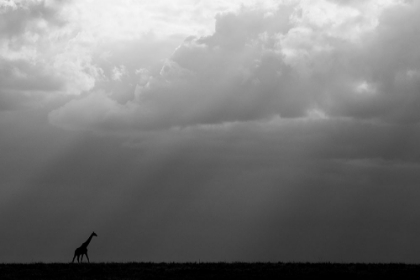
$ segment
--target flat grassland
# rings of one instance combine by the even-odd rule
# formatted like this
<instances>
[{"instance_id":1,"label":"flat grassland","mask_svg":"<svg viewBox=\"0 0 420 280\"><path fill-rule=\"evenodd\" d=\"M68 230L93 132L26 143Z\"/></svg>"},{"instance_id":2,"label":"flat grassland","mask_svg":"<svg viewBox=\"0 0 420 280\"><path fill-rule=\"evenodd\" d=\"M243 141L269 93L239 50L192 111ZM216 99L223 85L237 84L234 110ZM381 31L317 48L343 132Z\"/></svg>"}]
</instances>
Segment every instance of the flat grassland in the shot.
<instances>
[{"instance_id":1,"label":"flat grassland","mask_svg":"<svg viewBox=\"0 0 420 280\"><path fill-rule=\"evenodd\" d=\"M41 263L32 263L30 264L0 264L0 279L124 279L238 279L273 279L322 276L320 277L361 276L420 277L420 265L398 264L356 264L318 263L93 263L89 264Z\"/></svg>"}]
</instances>

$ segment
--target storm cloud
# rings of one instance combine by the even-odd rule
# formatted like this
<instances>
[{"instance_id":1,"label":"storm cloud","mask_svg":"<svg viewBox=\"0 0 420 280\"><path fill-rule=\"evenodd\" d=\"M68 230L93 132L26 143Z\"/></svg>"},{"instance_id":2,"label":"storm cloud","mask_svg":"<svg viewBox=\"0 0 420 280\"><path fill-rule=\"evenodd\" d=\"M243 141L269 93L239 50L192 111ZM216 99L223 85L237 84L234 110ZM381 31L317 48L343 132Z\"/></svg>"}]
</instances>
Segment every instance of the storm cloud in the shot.
<instances>
[{"instance_id":1,"label":"storm cloud","mask_svg":"<svg viewBox=\"0 0 420 280\"><path fill-rule=\"evenodd\" d=\"M128 128L163 128L201 124L219 124L225 122L269 119L276 116L287 118L307 117L314 113L326 117L350 117L355 119L376 120L383 122L418 122L418 94L420 75L418 71L420 64L416 29L420 24L418 18L419 5L402 3L380 8L367 14L362 14L363 9L370 4L361 5L351 8L327 2L323 3L331 18L320 18L313 15L322 9L304 2L300 4L279 5L273 12L258 8L243 8L235 13L220 14L216 19L214 34L202 37L188 37L167 60L159 73L151 74L146 71L141 72L132 100L119 107L105 94L94 93L90 96L70 103L49 114L53 124L91 129L115 122L120 126L125 124ZM95 99L106 115L92 115L89 124L78 119L78 106Z\"/></svg>"}]
</instances>

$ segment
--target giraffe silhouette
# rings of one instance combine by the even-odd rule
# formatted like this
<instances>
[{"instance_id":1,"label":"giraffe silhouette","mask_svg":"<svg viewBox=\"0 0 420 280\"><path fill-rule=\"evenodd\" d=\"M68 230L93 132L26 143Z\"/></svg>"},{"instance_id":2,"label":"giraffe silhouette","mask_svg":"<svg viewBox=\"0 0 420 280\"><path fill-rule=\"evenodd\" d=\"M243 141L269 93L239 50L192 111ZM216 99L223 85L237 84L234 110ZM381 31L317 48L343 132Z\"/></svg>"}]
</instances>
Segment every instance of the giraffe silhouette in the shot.
<instances>
[{"instance_id":1,"label":"giraffe silhouette","mask_svg":"<svg viewBox=\"0 0 420 280\"><path fill-rule=\"evenodd\" d=\"M87 248L93 237L98 235L94 232L92 232L92 233L88 239L79 247L75 250L74 256L72 262L72 264L77 256L77 261L79 262L79 258L81 255L81 259L80 261L83 261L83 255L85 255L87 259L88 262L90 262L89 259L87 252L88 251Z\"/></svg>"}]
</instances>

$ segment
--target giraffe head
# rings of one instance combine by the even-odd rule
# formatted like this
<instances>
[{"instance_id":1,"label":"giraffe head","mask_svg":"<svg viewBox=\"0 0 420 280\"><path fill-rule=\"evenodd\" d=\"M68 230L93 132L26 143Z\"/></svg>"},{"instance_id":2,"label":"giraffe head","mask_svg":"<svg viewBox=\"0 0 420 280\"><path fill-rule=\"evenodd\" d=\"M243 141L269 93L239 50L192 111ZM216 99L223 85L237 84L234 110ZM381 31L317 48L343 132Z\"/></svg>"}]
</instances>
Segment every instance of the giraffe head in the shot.
<instances>
[{"instance_id":1,"label":"giraffe head","mask_svg":"<svg viewBox=\"0 0 420 280\"><path fill-rule=\"evenodd\" d=\"M94 232L93 231L92 236L96 236L98 235Z\"/></svg>"}]
</instances>

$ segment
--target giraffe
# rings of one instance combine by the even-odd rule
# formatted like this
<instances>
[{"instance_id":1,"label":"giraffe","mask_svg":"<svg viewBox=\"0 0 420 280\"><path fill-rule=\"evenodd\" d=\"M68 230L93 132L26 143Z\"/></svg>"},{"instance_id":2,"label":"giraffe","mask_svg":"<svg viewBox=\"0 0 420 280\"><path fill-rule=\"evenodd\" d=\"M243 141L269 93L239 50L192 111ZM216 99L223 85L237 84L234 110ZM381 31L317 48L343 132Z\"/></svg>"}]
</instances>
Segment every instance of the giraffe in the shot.
<instances>
[{"instance_id":1,"label":"giraffe","mask_svg":"<svg viewBox=\"0 0 420 280\"><path fill-rule=\"evenodd\" d=\"M74 256L72 262L72 264L77 256L77 261L79 262L79 258L81 255L81 259L80 261L83 261L83 255L86 255L88 262L90 262L89 259L87 252L87 247L91 241L91 240L93 237L98 235L94 232L92 232L92 233L89 238L88 238L86 242L85 242L79 247L75 250Z\"/></svg>"}]
</instances>

